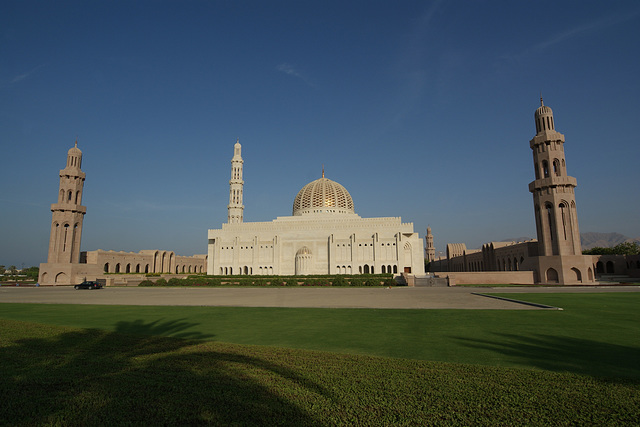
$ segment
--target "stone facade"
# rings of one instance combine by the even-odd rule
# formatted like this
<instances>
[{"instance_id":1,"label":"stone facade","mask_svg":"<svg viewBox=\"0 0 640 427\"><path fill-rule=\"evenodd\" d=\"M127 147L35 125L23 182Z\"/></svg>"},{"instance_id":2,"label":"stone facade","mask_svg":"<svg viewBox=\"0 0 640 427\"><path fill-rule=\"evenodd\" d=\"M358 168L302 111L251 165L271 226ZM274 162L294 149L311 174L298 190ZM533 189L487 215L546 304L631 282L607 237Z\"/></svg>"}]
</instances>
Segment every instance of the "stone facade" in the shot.
<instances>
[{"instance_id":1,"label":"stone facade","mask_svg":"<svg viewBox=\"0 0 640 427\"><path fill-rule=\"evenodd\" d=\"M230 188L231 196L228 222L219 229L208 230L208 274L217 275L247 274L252 275L360 274L379 273L399 273L424 274L424 257L420 237L413 230L413 223L403 223L399 217L383 218L362 218L355 213L353 201L347 190L340 184L324 177L324 170L321 178L304 186L295 198L292 216L279 217L272 221L246 223L236 220L237 204L242 202L232 198L235 191L242 191L234 177L242 175L242 162L240 145L238 141L234 147Z\"/></svg>"},{"instance_id":2,"label":"stone facade","mask_svg":"<svg viewBox=\"0 0 640 427\"><path fill-rule=\"evenodd\" d=\"M66 168L60 171L60 181L57 203L51 205L52 219L50 239L47 263L40 264L39 283L43 285L62 285L79 283L85 280L105 279L109 273L169 273L178 274L201 273L206 271L206 255L197 255L190 257L177 256L173 251L143 250L138 253L106 251L100 250L85 252L80 251L83 218L87 208L81 205L85 175L81 169L82 153L75 142L75 146L68 151Z\"/></svg>"}]
</instances>

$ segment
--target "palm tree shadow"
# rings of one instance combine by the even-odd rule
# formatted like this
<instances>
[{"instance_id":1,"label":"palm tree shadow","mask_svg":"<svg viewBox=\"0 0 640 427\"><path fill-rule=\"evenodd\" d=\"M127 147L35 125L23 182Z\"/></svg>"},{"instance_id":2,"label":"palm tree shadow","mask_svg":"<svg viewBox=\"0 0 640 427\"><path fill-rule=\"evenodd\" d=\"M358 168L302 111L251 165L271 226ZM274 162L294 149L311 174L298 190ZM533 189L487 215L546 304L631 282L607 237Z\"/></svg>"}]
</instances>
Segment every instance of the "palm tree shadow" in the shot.
<instances>
[{"instance_id":1,"label":"palm tree shadow","mask_svg":"<svg viewBox=\"0 0 640 427\"><path fill-rule=\"evenodd\" d=\"M625 346L571 337L540 334L527 335L505 334L496 334L496 341L456 337L452 338L462 341L465 346L480 350L500 353L507 356L510 361L550 371L565 372L615 379L623 379L640 380L640 349L636 347Z\"/></svg>"},{"instance_id":2,"label":"palm tree shadow","mask_svg":"<svg viewBox=\"0 0 640 427\"><path fill-rule=\"evenodd\" d=\"M190 424L319 425L323 423L284 397L280 389L292 390L321 402L334 399L328 391L296 371L270 360L263 351L254 352L248 347L231 347L201 340L211 336L183 331L195 325L183 321L153 322L146 324L140 320L132 322L119 322L115 332L96 330L78 330L45 336L29 330L31 337L14 339L11 345L0 346L0 402L0 419L9 424ZM171 333L186 336L180 339L160 336L140 336L144 331L151 333Z\"/></svg>"},{"instance_id":3,"label":"palm tree shadow","mask_svg":"<svg viewBox=\"0 0 640 427\"><path fill-rule=\"evenodd\" d=\"M116 323L114 332L119 333L152 336L168 336L192 340L206 340L214 337L214 334L204 334L197 331L189 330L199 325L198 323L188 322L183 318L168 321L158 320L147 323L140 319L130 322L124 321L120 321Z\"/></svg>"}]
</instances>

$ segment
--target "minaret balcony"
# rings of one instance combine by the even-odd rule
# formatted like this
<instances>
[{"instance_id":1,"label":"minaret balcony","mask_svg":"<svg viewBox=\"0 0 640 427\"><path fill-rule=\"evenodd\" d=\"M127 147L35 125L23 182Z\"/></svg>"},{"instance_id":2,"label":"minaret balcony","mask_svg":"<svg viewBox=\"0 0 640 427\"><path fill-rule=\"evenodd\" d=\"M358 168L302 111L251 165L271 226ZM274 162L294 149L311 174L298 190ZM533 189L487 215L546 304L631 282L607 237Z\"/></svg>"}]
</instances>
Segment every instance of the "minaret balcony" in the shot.
<instances>
[{"instance_id":1,"label":"minaret balcony","mask_svg":"<svg viewBox=\"0 0 640 427\"><path fill-rule=\"evenodd\" d=\"M529 191L533 193L537 189L542 189L550 187L561 186L568 186L575 187L577 186L577 182L576 178L569 176L553 176L542 179L538 179L534 181L529 184Z\"/></svg>"},{"instance_id":2,"label":"minaret balcony","mask_svg":"<svg viewBox=\"0 0 640 427\"><path fill-rule=\"evenodd\" d=\"M68 211L86 214L86 207L84 206L74 204L66 203L57 203L51 205L51 211Z\"/></svg>"},{"instance_id":3,"label":"minaret balcony","mask_svg":"<svg viewBox=\"0 0 640 427\"><path fill-rule=\"evenodd\" d=\"M564 144L565 140L564 134L556 131L547 130L538 134L532 139L530 141L530 148L535 148L533 147L537 145L549 141L559 141Z\"/></svg>"}]
</instances>

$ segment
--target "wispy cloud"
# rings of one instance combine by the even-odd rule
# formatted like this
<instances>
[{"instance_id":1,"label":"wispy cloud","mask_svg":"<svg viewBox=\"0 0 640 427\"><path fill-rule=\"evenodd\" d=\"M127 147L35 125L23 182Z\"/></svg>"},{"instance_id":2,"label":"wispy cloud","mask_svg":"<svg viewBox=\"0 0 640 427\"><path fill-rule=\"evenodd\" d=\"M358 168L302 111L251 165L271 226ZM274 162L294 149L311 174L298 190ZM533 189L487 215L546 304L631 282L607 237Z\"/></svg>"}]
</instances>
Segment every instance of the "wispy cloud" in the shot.
<instances>
[{"instance_id":1,"label":"wispy cloud","mask_svg":"<svg viewBox=\"0 0 640 427\"><path fill-rule=\"evenodd\" d=\"M43 67L44 65L45 64L40 64L31 70L19 75L15 77L11 80L11 84L19 83L20 82L26 79L39 69Z\"/></svg>"},{"instance_id":2,"label":"wispy cloud","mask_svg":"<svg viewBox=\"0 0 640 427\"><path fill-rule=\"evenodd\" d=\"M312 87L316 87L316 85L312 82L289 63L281 63L275 68L279 71L286 74L297 78L301 80Z\"/></svg>"},{"instance_id":3,"label":"wispy cloud","mask_svg":"<svg viewBox=\"0 0 640 427\"><path fill-rule=\"evenodd\" d=\"M640 14L640 8L632 13L618 14L603 17L595 21L577 25L562 32L556 34L532 46L531 46L516 54L503 56L507 59L522 57L534 52L540 52L552 46L559 44L576 37L604 29L635 18Z\"/></svg>"}]
</instances>

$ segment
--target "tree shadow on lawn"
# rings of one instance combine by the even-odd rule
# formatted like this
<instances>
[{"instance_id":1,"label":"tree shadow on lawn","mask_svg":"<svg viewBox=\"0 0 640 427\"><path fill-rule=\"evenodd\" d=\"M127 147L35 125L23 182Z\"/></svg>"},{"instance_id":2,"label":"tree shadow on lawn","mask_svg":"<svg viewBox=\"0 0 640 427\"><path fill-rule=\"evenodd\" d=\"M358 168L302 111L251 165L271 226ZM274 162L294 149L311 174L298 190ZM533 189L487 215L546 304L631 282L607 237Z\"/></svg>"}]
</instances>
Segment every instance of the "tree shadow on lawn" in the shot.
<instances>
[{"instance_id":1,"label":"tree shadow on lawn","mask_svg":"<svg viewBox=\"0 0 640 427\"><path fill-rule=\"evenodd\" d=\"M1 341L0 354L0 420L9 425L42 424L102 425L133 424L181 424L320 425L321 421L316 419L277 393L274 389L289 391L323 401L331 398L326 390L290 369L271 362L260 355L252 355L251 348L236 348L199 340L211 337L195 332L185 333L189 338L181 339L153 336L137 336L129 333L177 332L194 325L180 321L145 323L139 320L132 322L119 322L117 332L85 330L51 334L42 339L42 333L26 333L6 346L7 340Z\"/></svg>"},{"instance_id":2,"label":"tree shadow on lawn","mask_svg":"<svg viewBox=\"0 0 640 427\"><path fill-rule=\"evenodd\" d=\"M508 361L520 365L527 365L550 371L565 372L615 379L631 379L636 381L640 380L640 348L606 343L570 337L539 334L528 335L504 334L495 334L497 338L493 341L477 339L471 339L467 337L454 337L468 347L496 352L508 356Z\"/></svg>"}]
</instances>

